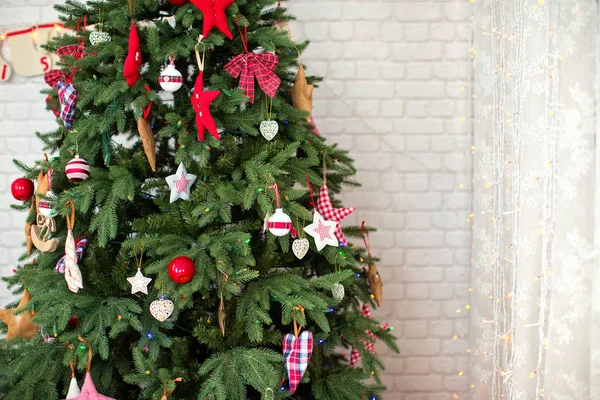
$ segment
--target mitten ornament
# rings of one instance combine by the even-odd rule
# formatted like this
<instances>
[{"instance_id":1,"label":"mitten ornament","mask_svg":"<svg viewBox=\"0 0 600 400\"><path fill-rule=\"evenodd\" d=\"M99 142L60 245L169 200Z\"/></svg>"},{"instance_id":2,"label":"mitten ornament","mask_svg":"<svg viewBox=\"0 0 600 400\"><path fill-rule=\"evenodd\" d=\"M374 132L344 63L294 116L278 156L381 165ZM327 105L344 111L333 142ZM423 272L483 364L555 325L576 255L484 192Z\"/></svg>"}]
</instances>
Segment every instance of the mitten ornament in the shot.
<instances>
[{"instance_id":1,"label":"mitten ornament","mask_svg":"<svg viewBox=\"0 0 600 400\"><path fill-rule=\"evenodd\" d=\"M92 354L92 348L90 342L87 341L79 337L79 341L86 343L88 347L88 357L86 369L86 373L83 385L81 389L81 393L79 396L72 398L75 400L116 400L108 397L98 393L91 376L90 372L91 368Z\"/></svg>"},{"instance_id":2,"label":"mitten ornament","mask_svg":"<svg viewBox=\"0 0 600 400\"><path fill-rule=\"evenodd\" d=\"M21 337L29 339L36 335L40 327L32 322L33 312L16 314L15 312L21 309L31 300L31 296L28 290L24 289L22 297L16 309L8 309L0 310L0 320L8 326L8 331L6 337L8 339L12 339L17 337Z\"/></svg>"},{"instance_id":3,"label":"mitten ornament","mask_svg":"<svg viewBox=\"0 0 600 400\"><path fill-rule=\"evenodd\" d=\"M140 43L134 20L132 20L129 37L128 49L128 53L124 63L124 67L123 74L129 86L132 87L140 77L140 68L142 64ZM131 0L130 1L130 10L131 8Z\"/></svg>"},{"instance_id":4,"label":"mitten ornament","mask_svg":"<svg viewBox=\"0 0 600 400\"><path fill-rule=\"evenodd\" d=\"M230 30L229 30L227 17L225 11L235 0L191 0L192 4L198 8L203 14L203 36L207 37L212 29L216 26L218 30L222 32L227 37L230 39L234 38Z\"/></svg>"},{"instance_id":5,"label":"mitten ornament","mask_svg":"<svg viewBox=\"0 0 600 400\"><path fill-rule=\"evenodd\" d=\"M217 140L221 140L217 130L216 124L210 112L210 105L220 93L218 90L205 92L203 85L203 75L205 56L205 46L201 41L203 36L200 36L198 40L198 44L203 46L202 58L196 48L196 56L198 67L198 75L195 82L194 91L191 96L190 100L196 115L196 122L199 141L203 142L205 130L208 130L211 135Z\"/></svg>"},{"instance_id":6,"label":"mitten ornament","mask_svg":"<svg viewBox=\"0 0 600 400\"><path fill-rule=\"evenodd\" d=\"M65 274L64 276L69 290L74 293L78 293L79 289L83 289L82 276L80 269L77 263L77 257L75 247L75 243L72 231L74 227L75 217L75 205L69 200L66 205L68 213L70 209L71 216L66 215L67 229L67 237L65 243L65 258L64 262L65 268Z\"/></svg>"},{"instance_id":7,"label":"mitten ornament","mask_svg":"<svg viewBox=\"0 0 600 400\"><path fill-rule=\"evenodd\" d=\"M283 353L285 366L288 374L291 395L295 392L308 366L313 350L313 337L312 332L308 331L300 332L302 326L298 326L295 316L294 319L294 334L288 334L284 337L283 344ZM300 305L295 308L304 314L304 310Z\"/></svg>"},{"instance_id":8,"label":"mitten ornament","mask_svg":"<svg viewBox=\"0 0 600 400\"><path fill-rule=\"evenodd\" d=\"M245 33L240 35L246 54L241 54L235 57L228 63L224 66L224 70L234 78L240 77L239 88L243 90L251 103L254 103L255 91L255 87L254 80L256 79L260 87L267 96L273 98L280 86L281 80L274 72L278 62L278 58L274 53L261 51L257 49L250 54L248 44L247 28L244 26Z\"/></svg>"}]
</instances>

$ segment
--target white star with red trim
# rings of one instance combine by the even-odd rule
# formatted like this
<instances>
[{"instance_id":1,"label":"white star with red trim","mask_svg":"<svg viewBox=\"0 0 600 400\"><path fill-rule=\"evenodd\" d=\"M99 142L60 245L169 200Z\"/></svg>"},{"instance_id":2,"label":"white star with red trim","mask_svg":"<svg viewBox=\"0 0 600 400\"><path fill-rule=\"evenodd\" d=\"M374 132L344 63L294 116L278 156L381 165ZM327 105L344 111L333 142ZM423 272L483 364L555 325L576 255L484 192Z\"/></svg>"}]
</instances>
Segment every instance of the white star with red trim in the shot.
<instances>
[{"instance_id":1,"label":"white star with red trim","mask_svg":"<svg viewBox=\"0 0 600 400\"><path fill-rule=\"evenodd\" d=\"M319 212L315 211L314 216L313 223L304 227L304 232L313 237L318 251L322 250L327 245L337 247L339 244L337 238L336 240L335 231L338 223L334 221L328 221L324 219Z\"/></svg>"},{"instance_id":2,"label":"white star with red trim","mask_svg":"<svg viewBox=\"0 0 600 400\"><path fill-rule=\"evenodd\" d=\"M180 163L176 173L165 178L168 184L171 191L170 196L170 203L172 203L179 199L190 200L190 196L191 192L190 188L197 179L196 175L188 174L183 163Z\"/></svg>"},{"instance_id":3,"label":"white star with red trim","mask_svg":"<svg viewBox=\"0 0 600 400\"><path fill-rule=\"evenodd\" d=\"M333 206L329 196L327 185L324 183L320 190L319 196L317 202L316 210L327 220L336 222L336 227L335 234L341 246L346 246L347 242L343 234L340 224L340 222L354 211L354 207L344 208L333 208Z\"/></svg>"}]
</instances>

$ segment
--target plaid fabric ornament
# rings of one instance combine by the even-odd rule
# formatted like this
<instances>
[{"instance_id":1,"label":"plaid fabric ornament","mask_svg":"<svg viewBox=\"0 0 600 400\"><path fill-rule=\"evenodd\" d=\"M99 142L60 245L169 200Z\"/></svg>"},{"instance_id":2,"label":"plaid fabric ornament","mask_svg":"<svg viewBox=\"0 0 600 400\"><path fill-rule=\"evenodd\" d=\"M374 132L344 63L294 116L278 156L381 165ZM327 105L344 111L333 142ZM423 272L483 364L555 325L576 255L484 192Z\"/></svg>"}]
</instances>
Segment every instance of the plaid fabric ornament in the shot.
<instances>
[{"instance_id":1,"label":"plaid fabric ornament","mask_svg":"<svg viewBox=\"0 0 600 400\"><path fill-rule=\"evenodd\" d=\"M290 391L293 394L296 390L307 368L313 349L313 337L312 332L304 330L297 338L294 334L288 334L284 337L283 346L283 352L284 360L289 379Z\"/></svg>"},{"instance_id":2,"label":"plaid fabric ornament","mask_svg":"<svg viewBox=\"0 0 600 400\"><path fill-rule=\"evenodd\" d=\"M328 189L326 183L324 183L320 190L319 196L317 202L316 209L322 216L326 220L331 221L335 221L337 224L335 232L335 235L341 245L346 247L347 243L339 223L353 212L355 208L354 207L337 209L333 207L328 193Z\"/></svg>"},{"instance_id":3,"label":"plaid fabric ornament","mask_svg":"<svg viewBox=\"0 0 600 400\"><path fill-rule=\"evenodd\" d=\"M87 247L88 239L86 235L81 235L76 238L75 243L75 251L77 262L81 261ZM57 263L55 269L56 273L65 273L65 262L66 254Z\"/></svg>"},{"instance_id":4,"label":"plaid fabric ornament","mask_svg":"<svg viewBox=\"0 0 600 400\"><path fill-rule=\"evenodd\" d=\"M241 54L233 58L229 63L225 65L224 70L235 78L240 77L239 88L243 90L251 103L254 103L255 87L255 78L263 92L268 96L272 98L274 97L280 85L281 80L274 72L278 62L278 57L273 53L265 52L261 54L251 53Z\"/></svg>"},{"instance_id":5,"label":"plaid fabric ornament","mask_svg":"<svg viewBox=\"0 0 600 400\"><path fill-rule=\"evenodd\" d=\"M360 359L361 355L359 351L353 346L351 353L350 362L350 366L356 365ZM370 319L372 318L371 308L369 304L364 304L362 308L361 314ZM366 350L371 354L375 354L375 344L370 341L363 341ZM372 339L377 340L378 338L371 330L365 330L366 334L372 338ZM381 329L387 329L389 325L387 323L379 327Z\"/></svg>"},{"instance_id":6,"label":"plaid fabric ornament","mask_svg":"<svg viewBox=\"0 0 600 400\"><path fill-rule=\"evenodd\" d=\"M72 124L75 118L76 103L77 97L77 92L74 86L70 83L64 83L63 81L59 81L57 85L58 85L58 93L61 109L60 116L64 123L65 128L69 131L72 127Z\"/></svg>"}]
</instances>

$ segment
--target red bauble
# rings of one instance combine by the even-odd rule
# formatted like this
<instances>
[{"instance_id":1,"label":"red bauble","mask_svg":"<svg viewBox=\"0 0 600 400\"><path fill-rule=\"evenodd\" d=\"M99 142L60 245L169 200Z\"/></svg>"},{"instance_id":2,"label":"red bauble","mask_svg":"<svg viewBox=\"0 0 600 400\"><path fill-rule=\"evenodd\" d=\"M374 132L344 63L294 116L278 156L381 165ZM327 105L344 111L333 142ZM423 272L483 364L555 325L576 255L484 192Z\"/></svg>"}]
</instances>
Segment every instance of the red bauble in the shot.
<instances>
[{"instance_id":1,"label":"red bauble","mask_svg":"<svg viewBox=\"0 0 600 400\"><path fill-rule=\"evenodd\" d=\"M188 0L168 0L169 3L176 6L181 6L188 2L186 1Z\"/></svg>"},{"instance_id":2,"label":"red bauble","mask_svg":"<svg viewBox=\"0 0 600 400\"><path fill-rule=\"evenodd\" d=\"M26 178L18 178L12 182L11 187L11 193L15 199L21 201L25 201L29 199L33 196L34 190L34 185L32 181Z\"/></svg>"},{"instance_id":3,"label":"red bauble","mask_svg":"<svg viewBox=\"0 0 600 400\"><path fill-rule=\"evenodd\" d=\"M69 319L68 324L71 329L75 329L77 326L79 322L79 316L75 315L74 315Z\"/></svg>"},{"instance_id":4,"label":"red bauble","mask_svg":"<svg viewBox=\"0 0 600 400\"><path fill-rule=\"evenodd\" d=\"M173 259L169 264L168 268L168 272L170 277L175 283L179 284L183 284L191 281L195 273L195 266L193 261L188 257L184 256L180 256Z\"/></svg>"}]
</instances>

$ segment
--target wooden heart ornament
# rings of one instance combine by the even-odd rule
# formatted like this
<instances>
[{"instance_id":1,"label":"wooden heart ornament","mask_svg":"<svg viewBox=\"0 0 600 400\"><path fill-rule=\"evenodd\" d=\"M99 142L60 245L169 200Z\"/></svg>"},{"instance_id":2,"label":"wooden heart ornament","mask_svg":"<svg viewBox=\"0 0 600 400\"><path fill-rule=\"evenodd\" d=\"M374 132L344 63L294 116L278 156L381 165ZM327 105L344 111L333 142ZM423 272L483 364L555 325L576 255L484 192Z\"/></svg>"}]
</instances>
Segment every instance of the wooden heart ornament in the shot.
<instances>
[{"instance_id":1,"label":"wooden heart ornament","mask_svg":"<svg viewBox=\"0 0 600 400\"><path fill-rule=\"evenodd\" d=\"M170 300L166 299L154 300L150 305L150 312L152 316L156 319L161 322L165 321L173 313L174 307L174 303Z\"/></svg>"},{"instance_id":2,"label":"wooden heart ornament","mask_svg":"<svg viewBox=\"0 0 600 400\"><path fill-rule=\"evenodd\" d=\"M294 254L298 259L302 259L307 253L309 249L310 245L308 239L304 238L300 238L293 241L292 246L292 250Z\"/></svg>"},{"instance_id":3,"label":"wooden heart ornament","mask_svg":"<svg viewBox=\"0 0 600 400\"><path fill-rule=\"evenodd\" d=\"M271 140L277 135L279 127L277 122L273 120L266 120L261 122L260 127L260 131L263 136L269 141Z\"/></svg>"},{"instance_id":4,"label":"wooden heart ornament","mask_svg":"<svg viewBox=\"0 0 600 400\"><path fill-rule=\"evenodd\" d=\"M304 330L297 338L292 334L288 334L284 337L283 346L283 351L284 361L289 378L290 392L293 394L296 390L306 370L312 354L313 348L313 337L312 332Z\"/></svg>"}]
</instances>

